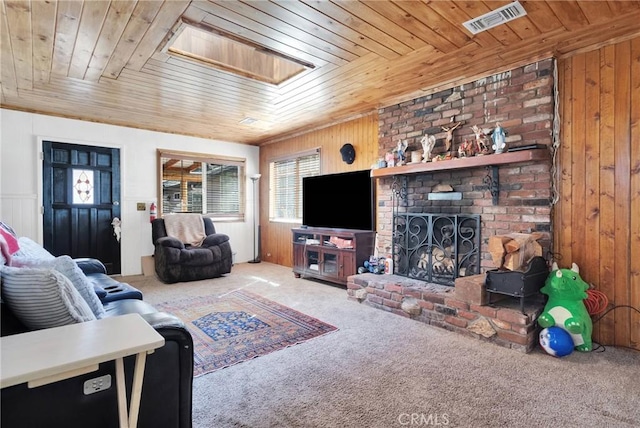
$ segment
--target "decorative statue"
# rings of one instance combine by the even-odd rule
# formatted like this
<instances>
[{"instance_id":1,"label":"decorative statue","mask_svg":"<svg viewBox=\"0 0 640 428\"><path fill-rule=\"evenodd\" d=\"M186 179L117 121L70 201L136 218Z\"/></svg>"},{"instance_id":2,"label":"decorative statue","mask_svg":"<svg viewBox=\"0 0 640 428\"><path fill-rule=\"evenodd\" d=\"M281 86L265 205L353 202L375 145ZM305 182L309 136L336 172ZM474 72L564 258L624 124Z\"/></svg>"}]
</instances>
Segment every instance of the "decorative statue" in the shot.
<instances>
[{"instance_id":1,"label":"decorative statue","mask_svg":"<svg viewBox=\"0 0 640 428\"><path fill-rule=\"evenodd\" d=\"M436 139L435 136L431 135L425 135L421 140L421 142L423 150L423 162L429 162L431 159L431 154L434 147L436 143Z\"/></svg>"},{"instance_id":2,"label":"decorative statue","mask_svg":"<svg viewBox=\"0 0 640 428\"><path fill-rule=\"evenodd\" d=\"M398 141L396 150L397 162L396 166L404 165L406 160L406 150L408 146L408 144L406 140L400 140L402 141Z\"/></svg>"},{"instance_id":3,"label":"decorative statue","mask_svg":"<svg viewBox=\"0 0 640 428\"><path fill-rule=\"evenodd\" d=\"M506 146L506 135L505 130L501 127L500 122L497 122L492 134L493 146L494 153L498 154L503 152Z\"/></svg>"},{"instance_id":4,"label":"decorative statue","mask_svg":"<svg viewBox=\"0 0 640 428\"><path fill-rule=\"evenodd\" d=\"M446 151L449 152L451 148L453 137L453 131L459 127L462 123L463 122L453 122L454 118L452 116L451 120L451 124L448 126L443 126L440 128L444 131L446 131L445 146Z\"/></svg>"},{"instance_id":5,"label":"decorative statue","mask_svg":"<svg viewBox=\"0 0 640 428\"><path fill-rule=\"evenodd\" d=\"M565 330L571 335L575 349L579 351L588 352L592 350L592 321L583 300L587 298L588 284L580 276L578 267L574 262L571 269L559 269L554 261L552 270L540 291L542 293L548 295L548 300L543 311L536 322L543 328L556 326Z\"/></svg>"},{"instance_id":6,"label":"decorative statue","mask_svg":"<svg viewBox=\"0 0 640 428\"><path fill-rule=\"evenodd\" d=\"M487 144L485 132L481 128L474 124L471 128L475 135L476 143L476 152L479 154L485 154L489 153L489 148Z\"/></svg>"},{"instance_id":7,"label":"decorative statue","mask_svg":"<svg viewBox=\"0 0 640 428\"><path fill-rule=\"evenodd\" d=\"M460 158L467 157L466 152L466 148L467 142L465 139L465 142L461 143L458 148L458 157Z\"/></svg>"},{"instance_id":8,"label":"decorative statue","mask_svg":"<svg viewBox=\"0 0 640 428\"><path fill-rule=\"evenodd\" d=\"M461 143L458 149L458 157L471 157L475 155L475 148L474 144L473 144L466 139L465 139L463 143Z\"/></svg>"},{"instance_id":9,"label":"decorative statue","mask_svg":"<svg viewBox=\"0 0 640 428\"><path fill-rule=\"evenodd\" d=\"M394 167L395 165L395 156L393 152L389 152L385 154L386 167Z\"/></svg>"},{"instance_id":10,"label":"decorative statue","mask_svg":"<svg viewBox=\"0 0 640 428\"><path fill-rule=\"evenodd\" d=\"M120 242L121 236L121 221L118 217L114 217L111 223L111 224L113 228L113 233L116 238L117 241Z\"/></svg>"}]
</instances>

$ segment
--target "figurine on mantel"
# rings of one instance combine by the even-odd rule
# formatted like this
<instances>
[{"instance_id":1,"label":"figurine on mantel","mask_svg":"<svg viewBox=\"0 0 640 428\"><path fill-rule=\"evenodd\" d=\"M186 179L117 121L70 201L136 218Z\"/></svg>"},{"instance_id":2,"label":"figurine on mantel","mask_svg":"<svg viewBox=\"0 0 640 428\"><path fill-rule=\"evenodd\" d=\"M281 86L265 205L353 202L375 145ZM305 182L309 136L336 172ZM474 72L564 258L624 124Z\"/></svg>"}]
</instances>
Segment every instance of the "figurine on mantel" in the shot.
<instances>
[{"instance_id":1,"label":"figurine on mantel","mask_svg":"<svg viewBox=\"0 0 640 428\"><path fill-rule=\"evenodd\" d=\"M459 158L470 157L474 156L476 154L475 145L471 142L466 139L465 139L463 143L461 143L458 149L458 156Z\"/></svg>"},{"instance_id":2,"label":"figurine on mantel","mask_svg":"<svg viewBox=\"0 0 640 428\"><path fill-rule=\"evenodd\" d=\"M395 150L397 159L396 166L400 166L405 164L406 162L406 150L408 146L408 142L405 140L401 140L397 142L397 147Z\"/></svg>"},{"instance_id":3,"label":"figurine on mantel","mask_svg":"<svg viewBox=\"0 0 640 428\"><path fill-rule=\"evenodd\" d=\"M490 150L487 144L487 140L486 136L488 132L486 132L477 125L473 125L471 128L475 135L475 139L476 145L475 150L477 155L481 155L490 153Z\"/></svg>"},{"instance_id":4,"label":"figurine on mantel","mask_svg":"<svg viewBox=\"0 0 640 428\"><path fill-rule=\"evenodd\" d=\"M454 121L454 117L452 115L451 119L450 124L449 126L441 126L441 130L446 131L445 144L445 151L449 153L452 147L453 135L453 131L459 127L463 123L461 122L452 122Z\"/></svg>"},{"instance_id":5,"label":"figurine on mantel","mask_svg":"<svg viewBox=\"0 0 640 428\"><path fill-rule=\"evenodd\" d=\"M506 146L506 133L499 122L497 122L492 134L493 146L494 153L499 154L505 150Z\"/></svg>"},{"instance_id":6,"label":"figurine on mantel","mask_svg":"<svg viewBox=\"0 0 640 428\"><path fill-rule=\"evenodd\" d=\"M385 155L385 162L387 167L394 167L395 165L395 156L393 152L387 152Z\"/></svg>"},{"instance_id":7,"label":"figurine on mantel","mask_svg":"<svg viewBox=\"0 0 640 428\"><path fill-rule=\"evenodd\" d=\"M421 140L423 151L423 158L422 162L429 162L431 159L431 154L434 148L436 143L436 139L434 135L425 135Z\"/></svg>"}]
</instances>

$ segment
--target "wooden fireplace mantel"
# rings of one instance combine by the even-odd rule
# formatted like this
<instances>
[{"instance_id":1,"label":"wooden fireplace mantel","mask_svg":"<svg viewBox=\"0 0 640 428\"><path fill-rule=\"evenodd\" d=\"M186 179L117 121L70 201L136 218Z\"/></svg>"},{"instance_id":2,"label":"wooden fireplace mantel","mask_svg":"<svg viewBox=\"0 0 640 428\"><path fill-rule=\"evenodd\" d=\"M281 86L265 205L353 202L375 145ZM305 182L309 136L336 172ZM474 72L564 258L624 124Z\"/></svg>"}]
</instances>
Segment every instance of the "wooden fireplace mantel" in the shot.
<instances>
[{"instance_id":1,"label":"wooden fireplace mantel","mask_svg":"<svg viewBox=\"0 0 640 428\"><path fill-rule=\"evenodd\" d=\"M407 175L420 174L438 171L464 169L482 167L488 167L533 161L542 161L550 159L550 153L548 148L531 149L509 152L498 154L493 154L464 158L456 158L449 160L415 163L399 166L374 169L371 170L371 178L378 178L389 177L399 175Z\"/></svg>"},{"instance_id":2,"label":"wooden fireplace mantel","mask_svg":"<svg viewBox=\"0 0 640 428\"><path fill-rule=\"evenodd\" d=\"M399 176L404 177L401 194L406 192L407 180L408 175L422 174L431 172L456 170L482 167L486 167L490 169L487 183L492 197L492 201L494 205L498 204L500 186L499 181L498 166L533 161L548 161L550 157L549 149L545 147L515 151L498 154L493 154L464 158L456 158L448 160L414 163L401 166L371 169L371 178L379 178Z\"/></svg>"}]
</instances>

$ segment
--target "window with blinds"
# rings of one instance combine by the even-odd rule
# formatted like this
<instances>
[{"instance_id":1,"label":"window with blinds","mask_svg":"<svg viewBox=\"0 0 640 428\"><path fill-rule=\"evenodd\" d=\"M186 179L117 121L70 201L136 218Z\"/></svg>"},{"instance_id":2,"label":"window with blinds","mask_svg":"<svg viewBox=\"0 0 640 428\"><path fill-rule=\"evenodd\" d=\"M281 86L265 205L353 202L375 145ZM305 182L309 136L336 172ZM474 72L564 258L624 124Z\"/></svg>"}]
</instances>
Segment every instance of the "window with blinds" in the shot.
<instances>
[{"instance_id":1,"label":"window with blinds","mask_svg":"<svg viewBox=\"0 0 640 428\"><path fill-rule=\"evenodd\" d=\"M191 153L159 151L160 181L162 191L159 209L161 215L180 212L199 213L209 216L216 220L229 220L240 221L244 220L244 184L244 159L235 159L217 158L206 155Z\"/></svg>"},{"instance_id":2,"label":"window with blinds","mask_svg":"<svg viewBox=\"0 0 640 428\"><path fill-rule=\"evenodd\" d=\"M269 213L271 221L298 223L302 221L302 178L309 176L320 175L320 153L318 148L310 152L300 153L291 157L275 160L270 163L270 184Z\"/></svg>"}]
</instances>

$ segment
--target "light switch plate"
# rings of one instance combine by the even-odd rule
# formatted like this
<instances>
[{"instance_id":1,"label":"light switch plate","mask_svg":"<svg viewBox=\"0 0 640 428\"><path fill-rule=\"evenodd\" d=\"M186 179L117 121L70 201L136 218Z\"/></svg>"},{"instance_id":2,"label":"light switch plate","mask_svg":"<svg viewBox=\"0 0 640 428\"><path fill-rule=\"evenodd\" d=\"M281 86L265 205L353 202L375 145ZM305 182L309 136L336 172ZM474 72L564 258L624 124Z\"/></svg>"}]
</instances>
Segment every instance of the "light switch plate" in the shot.
<instances>
[{"instance_id":1,"label":"light switch plate","mask_svg":"<svg viewBox=\"0 0 640 428\"><path fill-rule=\"evenodd\" d=\"M137 210L140 211L146 211L146 203L142 202L138 202L140 203L137 203Z\"/></svg>"}]
</instances>

